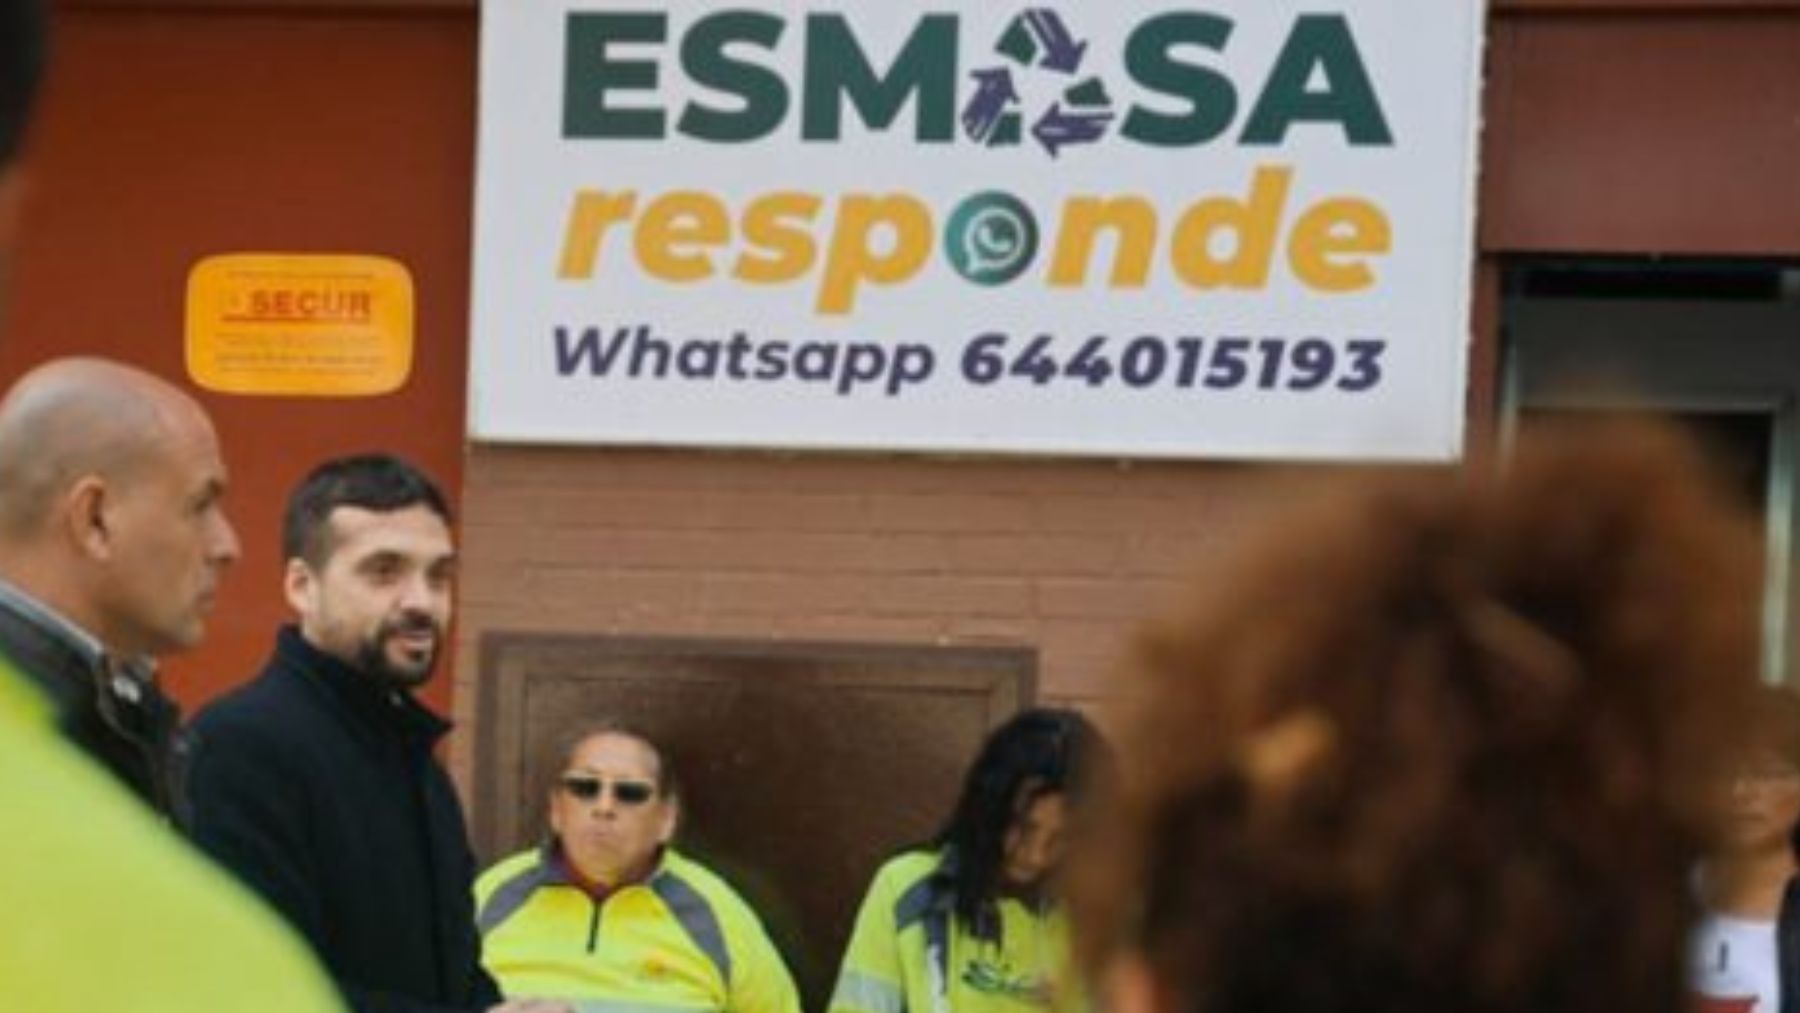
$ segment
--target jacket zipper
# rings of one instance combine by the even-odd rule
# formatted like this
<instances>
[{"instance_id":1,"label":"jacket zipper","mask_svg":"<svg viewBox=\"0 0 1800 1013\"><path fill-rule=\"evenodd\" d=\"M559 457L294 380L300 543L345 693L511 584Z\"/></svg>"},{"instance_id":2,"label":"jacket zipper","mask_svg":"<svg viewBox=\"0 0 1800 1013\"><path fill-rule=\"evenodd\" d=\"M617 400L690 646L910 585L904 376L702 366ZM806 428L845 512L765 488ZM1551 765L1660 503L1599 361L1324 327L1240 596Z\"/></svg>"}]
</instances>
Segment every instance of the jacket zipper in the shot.
<instances>
[{"instance_id":1,"label":"jacket zipper","mask_svg":"<svg viewBox=\"0 0 1800 1013\"><path fill-rule=\"evenodd\" d=\"M590 922L590 930L587 945L587 952L591 954L595 951L601 912L601 900L591 900L592 908Z\"/></svg>"}]
</instances>

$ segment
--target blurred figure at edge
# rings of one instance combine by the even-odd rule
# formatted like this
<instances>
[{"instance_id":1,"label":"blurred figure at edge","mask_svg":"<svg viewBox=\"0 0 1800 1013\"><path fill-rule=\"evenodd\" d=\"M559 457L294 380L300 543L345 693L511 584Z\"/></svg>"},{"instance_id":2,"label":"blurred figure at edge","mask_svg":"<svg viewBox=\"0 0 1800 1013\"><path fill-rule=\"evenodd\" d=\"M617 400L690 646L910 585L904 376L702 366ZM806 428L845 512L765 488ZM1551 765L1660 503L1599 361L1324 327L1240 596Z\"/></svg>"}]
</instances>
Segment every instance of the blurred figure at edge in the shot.
<instances>
[{"instance_id":1,"label":"blurred figure at edge","mask_svg":"<svg viewBox=\"0 0 1800 1013\"><path fill-rule=\"evenodd\" d=\"M1737 752L1730 756L1716 783L1720 813L1717 834L1696 875L1695 888L1703 913L1690 947L1690 976L1699 1013L1777 1013L1800 996L1800 882L1796 882L1794 835L1800 823L1800 698L1787 688L1764 687L1759 695L1757 709Z\"/></svg>"},{"instance_id":2,"label":"blurred figure at edge","mask_svg":"<svg viewBox=\"0 0 1800 1013\"><path fill-rule=\"evenodd\" d=\"M1150 631L1141 654L1138 707L1122 733L1121 795L1072 864L1082 954L1113 1013L1671 1013L1687 1009L1683 954L1694 914L1687 883L1713 815L1709 776L1750 711L1758 658L1759 550L1753 527L1714 496L1691 447L1650 426L1587 421L1529 436L1499 474L1444 469L1366 480L1273 531L1241 565L1208 573L1211 601Z\"/></svg>"}]
</instances>

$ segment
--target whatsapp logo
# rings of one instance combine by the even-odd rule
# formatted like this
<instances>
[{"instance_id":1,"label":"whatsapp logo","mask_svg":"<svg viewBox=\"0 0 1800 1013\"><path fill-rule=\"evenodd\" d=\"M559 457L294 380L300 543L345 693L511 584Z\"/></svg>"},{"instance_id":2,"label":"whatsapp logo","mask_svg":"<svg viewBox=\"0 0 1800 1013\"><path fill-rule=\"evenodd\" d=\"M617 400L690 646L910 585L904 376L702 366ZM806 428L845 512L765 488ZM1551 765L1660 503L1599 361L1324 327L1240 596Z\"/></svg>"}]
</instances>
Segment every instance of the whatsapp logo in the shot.
<instances>
[{"instance_id":1,"label":"whatsapp logo","mask_svg":"<svg viewBox=\"0 0 1800 1013\"><path fill-rule=\"evenodd\" d=\"M1029 208L1013 195L997 191L985 191L968 197L960 203L947 221L944 234L945 251L951 265L964 278L979 285L994 286L1010 282L1024 272L1034 259L1038 244L1037 224Z\"/></svg>"}]
</instances>

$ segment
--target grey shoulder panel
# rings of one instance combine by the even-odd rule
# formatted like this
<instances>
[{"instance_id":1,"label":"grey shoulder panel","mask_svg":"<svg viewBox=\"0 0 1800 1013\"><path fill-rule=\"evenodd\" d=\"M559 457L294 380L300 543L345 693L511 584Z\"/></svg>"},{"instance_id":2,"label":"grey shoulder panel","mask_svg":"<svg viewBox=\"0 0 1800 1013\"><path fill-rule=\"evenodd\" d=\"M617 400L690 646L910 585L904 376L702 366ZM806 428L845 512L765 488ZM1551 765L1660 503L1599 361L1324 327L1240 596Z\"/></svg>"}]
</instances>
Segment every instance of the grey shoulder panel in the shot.
<instances>
[{"instance_id":1,"label":"grey shoulder panel","mask_svg":"<svg viewBox=\"0 0 1800 1013\"><path fill-rule=\"evenodd\" d=\"M536 862L504 882L494 890L477 915L477 926L483 937L517 912L537 889L552 879L552 872L541 862Z\"/></svg>"},{"instance_id":2,"label":"grey shoulder panel","mask_svg":"<svg viewBox=\"0 0 1800 1013\"><path fill-rule=\"evenodd\" d=\"M655 877L650 884L651 888L670 910L688 935L713 963L727 985L732 981L732 967L730 955L725 942L723 928L710 902L690 884L674 874L665 873Z\"/></svg>"}]
</instances>

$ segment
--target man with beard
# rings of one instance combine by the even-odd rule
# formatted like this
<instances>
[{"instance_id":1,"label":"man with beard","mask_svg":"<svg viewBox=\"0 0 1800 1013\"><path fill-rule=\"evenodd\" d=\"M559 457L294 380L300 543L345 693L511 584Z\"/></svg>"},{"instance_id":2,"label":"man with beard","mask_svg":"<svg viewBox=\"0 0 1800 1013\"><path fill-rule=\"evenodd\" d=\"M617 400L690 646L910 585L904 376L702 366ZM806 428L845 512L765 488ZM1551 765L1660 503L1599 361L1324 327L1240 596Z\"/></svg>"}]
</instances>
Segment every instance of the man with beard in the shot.
<instances>
[{"instance_id":1,"label":"man with beard","mask_svg":"<svg viewBox=\"0 0 1800 1013\"><path fill-rule=\"evenodd\" d=\"M360 1011L475 1010L500 1004L498 989L481 966L470 892L474 867L456 794L431 751L450 725L416 701L411 692L430 677L449 622L454 558L448 505L428 476L389 455L361 455L331 461L312 471L288 501L283 527L284 593L300 621L279 631L273 656L256 679L208 708L196 719L190 783L194 836L200 845L262 895L310 941L353 1006ZM517 1003L506 1009L562 1009L560 1005Z\"/></svg>"}]
</instances>

